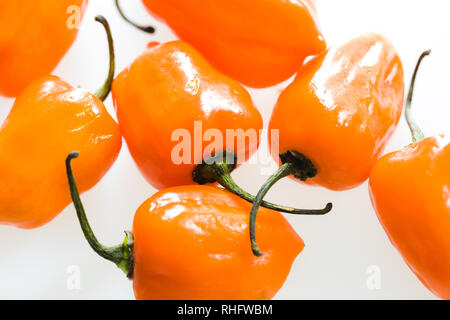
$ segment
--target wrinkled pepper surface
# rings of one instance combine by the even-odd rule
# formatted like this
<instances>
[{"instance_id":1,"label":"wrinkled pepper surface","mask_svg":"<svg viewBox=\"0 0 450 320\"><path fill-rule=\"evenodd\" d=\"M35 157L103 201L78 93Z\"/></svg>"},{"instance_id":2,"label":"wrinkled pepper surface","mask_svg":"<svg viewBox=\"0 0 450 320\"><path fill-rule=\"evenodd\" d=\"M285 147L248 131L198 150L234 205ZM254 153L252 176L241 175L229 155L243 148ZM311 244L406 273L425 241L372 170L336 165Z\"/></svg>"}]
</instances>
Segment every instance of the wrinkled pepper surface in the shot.
<instances>
[{"instance_id":1,"label":"wrinkled pepper surface","mask_svg":"<svg viewBox=\"0 0 450 320\"><path fill-rule=\"evenodd\" d=\"M273 112L269 127L269 133L275 129L279 129L279 145L281 154L291 151L302 155L311 161L317 171L314 177L305 181L310 184L322 186L334 190L344 190L354 188L368 179L370 171L395 129L401 116L404 102L404 75L401 60L395 48L384 37L374 34L368 34L354 39L339 47L333 48L302 66L296 79L281 95Z\"/></svg>"},{"instance_id":2,"label":"wrinkled pepper surface","mask_svg":"<svg viewBox=\"0 0 450 320\"><path fill-rule=\"evenodd\" d=\"M401 60L392 44L382 36L374 34L366 34L350 41L339 47L332 48L303 65L293 83L282 92L274 109L269 126L269 141L274 159L280 164L280 168L270 177L257 194L251 214L250 231L252 249L255 255L261 256L255 237L255 224L258 207L270 188L281 179L290 176L298 181L338 191L354 188L368 179L371 170L394 131L402 114L404 98L404 75Z\"/></svg>"},{"instance_id":3,"label":"wrinkled pepper surface","mask_svg":"<svg viewBox=\"0 0 450 320\"><path fill-rule=\"evenodd\" d=\"M163 44L151 43L148 49L114 80L112 91L115 106L120 126L131 153L138 166L150 184L159 189L175 186L193 184L193 171L203 161L206 148L210 143L204 140L204 133L210 130L218 130L224 139L218 141L223 148L227 147L226 138L226 130L253 130L256 138L239 145L234 137L231 150L215 150L216 152L229 151L241 161L249 158L258 148L261 130L263 126L262 117L254 105L251 96L240 84L217 71L190 45L180 40ZM189 143L187 150L177 150L176 147L186 139ZM181 157L182 161L175 161L175 157Z\"/></svg>"}]
</instances>

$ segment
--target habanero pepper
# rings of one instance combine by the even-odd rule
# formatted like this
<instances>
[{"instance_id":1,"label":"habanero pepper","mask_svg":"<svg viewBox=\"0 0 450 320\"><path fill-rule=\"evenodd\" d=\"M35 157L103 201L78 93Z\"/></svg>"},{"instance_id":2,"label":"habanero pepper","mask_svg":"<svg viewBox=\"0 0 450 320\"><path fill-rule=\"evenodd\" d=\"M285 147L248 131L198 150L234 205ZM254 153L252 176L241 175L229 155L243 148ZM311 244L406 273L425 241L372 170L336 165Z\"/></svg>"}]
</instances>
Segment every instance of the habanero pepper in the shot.
<instances>
[{"instance_id":1,"label":"habanero pepper","mask_svg":"<svg viewBox=\"0 0 450 320\"><path fill-rule=\"evenodd\" d=\"M181 39L191 44L214 66L223 73L250 87L261 88L271 86L279 83L294 75L307 57L318 54L326 49L326 43L319 29L317 15L314 0L298 0L294 1L278 0L216 0L212 1L194 0L142 0L150 13L166 22ZM120 12L123 11L115 0Z\"/></svg>"},{"instance_id":2,"label":"habanero pepper","mask_svg":"<svg viewBox=\"0 0 450 320\"><path fill-rule=\"evenodd\" d=\"M250 204L228 191L208 186L189 186L175 187L159 192L142 204L135 214L132 233L126 231L126 238L121 246L107 248L100 244L90 227L77 190L71 167L71 160L77 157L79 153L71 153L66 161L67 173L72 197L83 232L90 245L100 256L113 262L133 280L135 297L140 300L181 300L218 299L223 300L272 299L285 282L295 259L304 248L304 243L280 213L265 209L261 210L258 231L261 236L261 243L267 254L263 261L257 260L248 249L248 221Z\"/></svg>"},{"instance_id":3,"label":"habanero pepper","mask_svg":"<svg viewBox=\"0 0 450 320\"><path fill-rule=\"evenodd\" d=\"M240 84L216 71L193 47L181 40L163 44L151 43L145 52L138 58L114 80L112 92L120 127L134 160L149 183L159 190L174 186L212 183L217 182L230 191L251 202L255 198L237 186L230 175L237 165L247 160L258 148L260 131L263 125L261 115L255 107L249 94ZM212 130L221 134L223 139L215 138L221 149L211 148L206 143L196 148L196 123L200 123L203 133ZM189 142L188 150L184 150L188 155L188 160L177 164L173 158L178 142L173 140L175 132L187 131L188 137L178 136ZM261 205L279 211L301 214L325 214L330 210L298 210L265 202ZM241 144L237 134L228 139L230 130L234 133L250 133Z\"/></svg>"},{"instance_id":4,"label":"habanero pepper","mask_svg":"<svg viewBox=\"0 0 450 320\"><path fill-rule=\"evenodd\" d=\"M413 137L413 143L401 150L389 154L378 160L371 173L369 183L371 198L379 220L393 245L397 248L408 265L426 287L439 297L450 300L450 146L450 136L446 134L426 138L411 116L411 104L416 76L422 59L431 52L422 53L412 80L406 108L406 115Z\"/></svg>"},{"instance_id":5,"label":"habanero pepper","mask_svg":"<svg viewBox=\"0 0 450 320\"><path fill-rule=\"evenodd\" d=\"M71 202L67 189L67 184L63 162L69 152L75 148L86 153L77 165L77 175L80 181L80 190L85 191L95 186L112 165L120 152L122 141L118 124L111 118L102 102L109 93L114 74L114 53L112 37L107 21L99 15L96 20L102 24L107 32L111 58L108 78L103 87L98 91L96 96L82 89L74 88L56 76L47 76L36 81L25 90L17 99L9 115L0 130L0 224L29 229L40 227L54 218Z\"/></svg>"},{"instance_id":6,"label":"habanero pepper","mask_svg":"<svg viewBox=\"0 0 450 320\"><path fill-rule=\"evenodd\" d=\"M35 80L52 72L71 46L78 32L77 26L68 27L70 8L75 8L80 12L73 12L77 16L73 23L79 18L81 20L88 2L87 0L42 0L38 1L20 0L1 0L0 6L0 94L9 97L16 97Z\"/></svg>"},{"instance_id":7,"label":"habanero pepper","mask_svg":"<svg viewBox=\"0 0 450 320\"><path fill-rule=\"evenodd\" d=\"M382 36L374 34L367 34L352 40L340 47L330 49L301 67L295 80L281 95L274 109L269 126L269 135L277 129L280 155L274 155L276 161L281 163L281 167L263 186L257 196L251 214L251 238L253 251L258 255L262 254L257 246L254 229L256 216L259 204L269 190L278 180L291 175L296 179L311 185L319 186L338 191L354 188L368 179L371 170L397 125L402 113L404 97L404 77L402 63L394 47ZM274 149L271 136L270 141Z\"/></svg>"}]
</instances>

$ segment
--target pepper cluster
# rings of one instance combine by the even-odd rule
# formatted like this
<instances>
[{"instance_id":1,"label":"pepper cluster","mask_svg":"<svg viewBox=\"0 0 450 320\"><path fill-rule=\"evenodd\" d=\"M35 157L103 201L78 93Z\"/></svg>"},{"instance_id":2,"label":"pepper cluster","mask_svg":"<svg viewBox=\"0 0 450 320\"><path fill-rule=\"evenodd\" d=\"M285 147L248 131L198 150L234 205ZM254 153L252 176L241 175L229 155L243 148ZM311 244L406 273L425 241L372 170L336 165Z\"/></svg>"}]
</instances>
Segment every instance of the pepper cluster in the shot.
<instances>
[{"instance_id":1,"label":"pepper cluster","mask_svg":"<svg viewBox=\"0 0 450 320\"><path fill-rule=\"evenodd\" d=\"M254 0L142 0L150 13L167 24L181 40L165 43L151 42L143 53L116 77L115 70L114 41L107 20L99 15L95 19L104 26L109 44L110 68L105 84L94 94L77 88L50 74L69 49L76 36L77 28L66 28L66 9L74 5L81 9L80 20L88 0L51 0L27 2L4 0L0 3L0 95L17 98L0 132L0 223L26 229L37 228L48 223L73 201L85 238L98 254L116 264L133 282L136 299L272 299L285 282L294 260L303 251L304 243L280 212L298 215L326 215L332 210L331 202L321 209L298 209L264 201L266 194L281 178L290 177L301 183L337 191L353 189L369 179L370 195L380 221L392 242L423 283L438 296L450 300L450 143L447 135L426 138L410 115L414 85L420 64L429 51L420 56L406 101L406 119L411 129L414 143L399 151L380 157L403 114L405 90L402 62L393 45L379 34L365 34L339 46L328 48L319 26L314 1ZM98 241L89 225L79 194L95 186L114 163L122 147L122 136L142 174L151 185L160 191L144 202L135 214L133 231L127 231L123 244L106 248ZM255 196L247 192L231 178L232 171L255 155L261 141L262 117L244 86L263 88L277 84L296 74L295 79L281 94L274 108L269 125L269 144L277 143L280 153L273 155L279 167ZM197 122L204 130L213 129L224 138L213 147L189 145L187 158L201 161L174 162L174 132L181 128L190 136L195 136ZM230 131L258 132L253 138L237 144L238 137L225 141ZM154 33L156 28L136 24L123 13L119 1L115 0L119 12L125 20L145 32ZM111 91L118 123L108 114L103 103Z\"/></svg>"}]
</instances>

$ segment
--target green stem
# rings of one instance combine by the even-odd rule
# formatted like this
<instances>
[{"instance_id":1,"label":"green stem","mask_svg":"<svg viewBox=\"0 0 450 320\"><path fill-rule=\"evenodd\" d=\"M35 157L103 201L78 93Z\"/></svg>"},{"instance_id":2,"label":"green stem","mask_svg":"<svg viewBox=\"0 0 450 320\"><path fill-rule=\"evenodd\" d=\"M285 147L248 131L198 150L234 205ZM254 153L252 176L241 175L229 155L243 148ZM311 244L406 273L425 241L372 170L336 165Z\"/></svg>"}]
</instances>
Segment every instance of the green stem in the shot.
<instances>
[{"instance_id":1,"label":"green stem","mask_svg":"<svg viewBox=\"0 0 450 320\"><path fill-rule=\"evenodd\" d=\"M283 162L287 161L267 180L258 193L253 204L250 215L249 229L252 253L257 257L259 257L263 255L256 241L256 220L258 211L263 199L271 188L280 180L288 176L292 175L304 181L315 176L317 172L311 161L306 158L302 155L295 152L288 151L280 156ZM333 205L329 202L324 209L318 210L309 210L316 215L324 215L328 213L332 210Z\"/></svg>"},{"instance_id":2,"label":"green stem","mask_svg":"<svg viewBox=\"0 0 450 320\"><path fill-rule=\"evenodd\" d=\"M193 173L193 180L197 183L203 185L209 183L218 183L227 190L252 204L255 200L255 196L247 192L237 185L230 173L235 169L237 160L235 156L229 153L224 155L220 154L213 157L208 161L206 161L195 169ZM273 210L285 213L299 215L318 215L322 214L321 211L314 210L298 209L286 206L283 206L265 201L262 201L260 206ZM232 161L227 160L232 158Z\"/></svg>"},{"instance_id":3,"label":"green stem","mask_svg":"<svg viewBox=\"0 0 450 320\"><path fill-rule=\"evenodd\" d=\"M105 82L101 88L97 90L95 94L100 100L105 101L110 93L114 78L115 70L115 61L114 42L112 36L111 30L108 22L103 16L99 15L95 17L95 20L103 25L107 34L109 50L109 70L107 78Z\"/></svg>"},{"instance_id":4,"label":"green stem","mask_svg":"<svg viewBox=\"0 0 450 320\"><path fill-rule=\"evenodd\" d=\"M408 95L405 107L405 117L411 132L413 142L417 142L424 139L425 136L415 121L412 116L412 102L414 91L415 84L417 75L421 64L423 60L426 56L430 55L431 50L426 50L428 51L423 52L420 57L417 63L412 77Z\"/></svg>"},{"instance_id":5,"label":"green stem","mask_svg":"<svg viewBox=\"0 0 450 320\"><path fill-rule=\"evenodd\" d=\"M119 0L115 0L115 4L118 11L122 18L127 22L138 29L151 34L155 33L155 28L152 26L142 26L130 20L124 13L120 5Z\"/></svg>"},{"instance_id":6,"label":"green stem","mask_svg":"<svg viewBox=\"0 0 450 320\"><path fill-rule=\"evenodd\" d=\"M81 227L85 237L93 250L102 257L114 263L131 279L133 276L134 264L133 253L134 239L131 232L125 232L126 236L124 241L121 245L114 247L104 247L97 239L89 224L83 205L81 201L75 179L72 171L71 162L74 159L78 158L79 154L78 152L73 152L66 158L66 167L71 196L74 204Z\"/></svg>"}]
</instances>

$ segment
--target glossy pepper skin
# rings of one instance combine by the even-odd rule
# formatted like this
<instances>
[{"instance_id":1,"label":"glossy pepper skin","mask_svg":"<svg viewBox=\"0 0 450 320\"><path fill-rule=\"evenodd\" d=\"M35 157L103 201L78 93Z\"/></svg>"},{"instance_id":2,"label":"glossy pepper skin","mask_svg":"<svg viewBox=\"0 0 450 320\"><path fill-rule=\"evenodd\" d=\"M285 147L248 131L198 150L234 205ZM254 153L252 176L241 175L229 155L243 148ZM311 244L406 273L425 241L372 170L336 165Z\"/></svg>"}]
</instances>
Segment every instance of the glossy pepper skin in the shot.
<instances>
[{"instance_id":1,"label":"glossy pepper skin","mask_svg":"<svg viewBox=\"0 0 450 320\"><path fill-rule=\"evenodd\" d=\"M70 162L79 155L73 152L68 158L66 163L70 188L77 214L84 233L92 248L101 256L117 264L133 280L135 296L140 300L159 300L272 299L286 280L294 260L304 248L304 243L281 214L272 210L262 209L258 229L263 247L268 254L263 259L256 259L248 248L248 223L250 204L228 191L208 186L185 186L166 189L154 195L140 206L135 215L133 226L133 233L126 232L127 236L122 245L111 248L103 247L95 237L90 227L79 197Z\"/></svg>"},{"instance_id":2,"label":"glossy pepper skin","mask_svg":"<svg viewBox=\"0 0 450 320\"><path fill-rule=\"evenodd\" d=\"M269 126L269 132L274 129L279 129L279 146L281 155L289 150L303 155L311 161L317 171L314 177L305 181L309 184L322 186L334 190L344 190L354 188L368 179L370 171L395 129L402 113L404 98L404 77L402 63L394 47L383 37L373 34L367 34L350 41L342 46L332 49L310 61L300 69L297 78L281 95L274 110Z\"/></svg>"},{"instance_id":3,"label":"glossy pepper skin","mask_svg":"<svg viewBox=\"0 0 450 320\"><path fill-rule=\"evenodd\" d=\"M274 109L269 126L269 141L273 158L280 163L280 167L266 182L255 197L250 216L250 243L255 256L263 256L256 240L255 224L259 206L267 193L280 179L290 176L298 181L338 191L352 189L367 180L371 170L397 125L403 109L404 91L404 77L402 63L394 47L384 37L374 34L365 34L339 47L333 48L316 57L301 67L294 82L282 92ZM326 205L330 211L332 204ZM273 132L278 135L274 139Z\"/></svg>"},{"instance_id":4,"label":"glossy pepper skin","mask_svg":"<svg viewBox=\"0 0 450 320\"><path fill-rule=\"evenodd\" d=\"M1 0L0 6L0 95L11 97L16 97L35 80L52 72L71 46L78 32L76 28L69 28L67 24L71 16L71 11L67 10L72 6L78 6L80 10L80 18L84 12L88 2L87 0L42 0L38 1L20 0Z\"/></svg>"},{"instance_id":5,"label":"glossy pepper skin","mask_svg":"<svg viewBox=\"0 0 450 320\"><path fill-rule=\"evenodd\" d=\"M103 104L98 98L84 90L75 88L55 76L47 76L28 87L17 99L0 132L0 223L27 229L39 227L50 221L70 203L63 161L71 150L82 150L85 154L76 165L81 190L85 191L95 186L114 162L121 148L121 138L118 126L107 112Z\"/></svg>"},{"instance_id":6,"label":"glossy pepper skin","mask_svg":"<svg viewBox=\"0 0 450 320\"><path fill-rule=\"evenodd\" d=\"M134 290L137 299L271 299L279 290L287 278L294 260L304 247L303 242L280 213L264 209L261 213L258 228L262 245L268 255L262 260L257 260L248 248L248 221L250 204L233 194L216 188L205 186L189 186L167 189L153 196L140 207L135 216L133 231L135 239L134 254L135 258L134 279Z\"/></svg>"},{"instance_id":7,"label":"glossy pepper skin","mask_svg":"<svg viewBox=\"0 0 450 320\"><path fill-rule=\"evenodd\" d=\"M183 185L218 183L228 190L253 203L254 196L241 189L233 180L230 174L236 167L249 159L256 151L259 145L260 131L263 125L261 115L255 107L249 94L240 84L218 72L190 45L182 41L176 41L163 44L151 43L146 51L115 79L112 88L113 98L121 130L131 153L140 170L151 185L160 190L165 188ZM291 208L262 201L262 206L278 211L295 214L310 215L323 215L330 211L330 207L320 210L308 210ZM188 156L183 159L177 158L180 154ZM179 149L180 143L184 148Z\"/></svg>"},{"instance_id":8,"label":"glossy pepper skin","mask_svg":"<svg viewBox=\"0 0 450 320\"><path fill-rule=\"evenodd\" d=\"M0 129L0 225L12 225L20 228L29 229L40 227L54 218L70 203L70 197L67 191L67 182L65 173L64 160L70 151L79 150L85 154L76 165L81 191L85 191L97 184L114 162L120 152L122 141L119 126L110 116L102 102L109 93L114 73L114 55L113 42L108 23L101 15L95 19L102 24L107 32L110 51L110 70L106 82L95 95L82 89L73 87L56 76L47 76L37 80L26 89L16 100L10 113Z\"/></svg>"},{"instance_id":9,"label":"glossy pepper skin","mask_svg":"<svg viewBox=\"0 0 450 320\"><path fill-rule=\"evenodd\" d=\"M202 141L203 136L195 133L195 121L201 122L203 134L210 129L218 130L223 136L222 146L226 147L226 129L255 130L257 139L243 144L235 143L232 150L216 150L216 152L231 151L241 161L245 161L258 149L259 133L263 125L261 115L254 105L248 92L238 83L216 71L193 47L182 41L176 41L163 44L152 43L146 51L114 80L112 92L120 126L131 153L141 171L151 185L158 189L162 189L174 186L194 184L193 172L198 165L197 160L202 160L206 149L211 142L204 141L201 148L195 148L195 136ZM181 141L172 138L174 133L182 129L190 133L191 155L189 163L175 163L172 158L173 150Z\"/></svg>"},{"instance_id":10,"label":"glossy pepper skin","mask_svg":"<svg viewBox=\"0 0 450 320\"><path fill-rule=\"evenodd\" d=\"M216 0L212 1L194 0L143 0L144 4L152 14L166 22L181 39L191 44L198 50L220 71L247 86L259 88L271 86L286 80L295 73L302 64L306 57L317 54L326 49L326 44L318 26L314 1L306 0L287 1L283 0Z\"/></svg>"},{"instance_id":11,"label":"glossy pepper skin","mask_svg":"<svg viewBox=\"0 0 450 320\"><path fill-rule=\"evenodd\" d=\"M370 190L372 201L376 209L379 219L393 244L401 253L406 262L427 288L444 299L450 299L450 165L450 138L443 135L428 138L413 144L399 151L386 155L377 162L370 176Z\"/></svg>"},{"instance_id":12,"label":"glossy pepper skin","mask_svg":"<svg viewBox=\"0 0 450 320\"><path fill-rule=\"evenodd\" d=\"M444 299L450 299L450 145L450 137L448 133L426 138L410 115L411 101L414 84L418 69L423 58L431 52L427 51L422 54L413 77L410 93L408 97L406 112L406 118L411 130L414 142L401 150L386 155L377 161L370 175L369 184L371 199L380 221L393 245L397 248L411 269L428 289L438 296Z\"/></svg>"}]
</instances>

